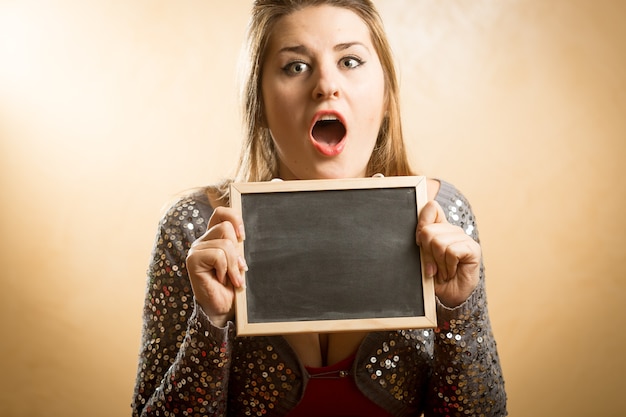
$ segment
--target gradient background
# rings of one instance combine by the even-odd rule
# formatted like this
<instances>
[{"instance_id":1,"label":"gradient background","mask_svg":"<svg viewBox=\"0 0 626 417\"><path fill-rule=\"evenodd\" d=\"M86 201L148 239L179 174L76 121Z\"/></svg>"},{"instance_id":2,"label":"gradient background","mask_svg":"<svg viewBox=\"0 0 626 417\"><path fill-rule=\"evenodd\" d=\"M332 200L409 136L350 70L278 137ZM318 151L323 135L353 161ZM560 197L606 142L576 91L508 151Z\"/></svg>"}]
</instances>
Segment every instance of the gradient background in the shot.
<instances>
[{"instance_id":1,"label":"gradient background","mask_svg":"<svg viewBox=\"0 0 626 417\"><path fill-rule=\"evenodd\" d=\"M236 64L251 2L247 1L84 0L0 0L0 133L1 251L0 416L129 416L139 342L146 269L162 208L179 192L229 175L237 158L241 134L237 103ZM400 69L405 129L413 163L423 173L453 182L468 196L477 215L486 264L491 314L506 379L511 417L623 416L623 394L626 282L626 175L626 2L618 0L378 0Z\"/></svg>"}]
</instances>

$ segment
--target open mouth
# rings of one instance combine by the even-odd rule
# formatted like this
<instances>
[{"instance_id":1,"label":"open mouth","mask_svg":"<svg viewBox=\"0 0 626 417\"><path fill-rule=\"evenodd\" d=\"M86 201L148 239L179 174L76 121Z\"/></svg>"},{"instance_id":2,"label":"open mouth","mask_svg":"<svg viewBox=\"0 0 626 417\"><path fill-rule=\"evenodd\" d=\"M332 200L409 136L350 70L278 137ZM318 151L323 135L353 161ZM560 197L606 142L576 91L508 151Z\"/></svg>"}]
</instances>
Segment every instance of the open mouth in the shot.
<instances>
[{"instance_id":1,"label":"open mouth","mask_svg":"<svg viewBox=\"0 0 626 417\"><path fill-rule=\"evenodd\" d=\"M319 151L326 155L336 155L342 151L343 147L343 139L345 138L347 130L341 120L336 115L328 114L320 117L314 124L311 130L311 135L314 144Z\"/></svg>"}]
</instances>

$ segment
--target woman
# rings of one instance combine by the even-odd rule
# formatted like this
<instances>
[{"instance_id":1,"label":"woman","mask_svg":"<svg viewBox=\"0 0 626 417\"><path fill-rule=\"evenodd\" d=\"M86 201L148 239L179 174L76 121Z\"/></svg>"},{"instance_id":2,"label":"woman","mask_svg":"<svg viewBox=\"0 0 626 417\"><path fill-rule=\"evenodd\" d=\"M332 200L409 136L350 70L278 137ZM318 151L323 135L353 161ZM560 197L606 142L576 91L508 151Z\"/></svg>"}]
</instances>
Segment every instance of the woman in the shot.
<instances>
[{"instance_id":1,"label":"woman","mask_svg":"<svg viewBox=\"0 0 626 417\"><path fill-rule=\"evenodd\" d=\"M132 415L291 416L399 416L506 415L506 398L498 356L487 313L481 253L473 215L466 199L451 185L442 181L428 180L429 201L421 212L415 240L422 247L426 274L434 278L439 327L433 330L319 334L235 338L233 299L235 288L240 287L247 262L237 254L237 243L245 238L244 223L228 206L228 184L208 188L179 200L162 219L150 269L144 314L144 329ZM369 0L257 0L254 4L248 40L250 62L244 100L247 131L236 181L253 181L364 177L379 173L387 176L412 174L407 161L401 131L397 83L390 51L379 17Z\"/></svg>"}]
</instances>

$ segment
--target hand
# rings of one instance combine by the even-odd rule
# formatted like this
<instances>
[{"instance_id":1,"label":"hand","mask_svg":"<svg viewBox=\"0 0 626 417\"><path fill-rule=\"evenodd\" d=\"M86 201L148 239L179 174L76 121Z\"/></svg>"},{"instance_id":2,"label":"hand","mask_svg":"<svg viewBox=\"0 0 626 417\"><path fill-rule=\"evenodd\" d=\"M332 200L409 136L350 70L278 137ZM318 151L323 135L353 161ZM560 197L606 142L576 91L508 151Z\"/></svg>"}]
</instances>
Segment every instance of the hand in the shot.
<instances>
[{"instance_id":1,"label":"hand","mask_svg":"<svg viewBox=\"0 0 626 417\"><path fill-rule=\"evenodd\" d=\"M235 289L244 286L242 271L248 270L245 261L239 254L238 245L245 238L242 221L232 208L217 207L209 220L207 231L192 244L186 259L187 268L195 298L199 304L215 325L222 327L230 320L234 319L234 301Z\"/></svg>"},{"instance_id":2,"label":"hand","mask_svg":"<svg viewBox=\"0 0 626 417\"><path fill-rule=\"evenodd\" d=\"M421 246L425 276L434 278L436 296L446 306L452 308L462 304L470 295L479 283L481 252L480 245L459 227L448 223L442 208L436 201L429 201L420 212L416 236L417 244Z\"/></svg>"}]
</instances>

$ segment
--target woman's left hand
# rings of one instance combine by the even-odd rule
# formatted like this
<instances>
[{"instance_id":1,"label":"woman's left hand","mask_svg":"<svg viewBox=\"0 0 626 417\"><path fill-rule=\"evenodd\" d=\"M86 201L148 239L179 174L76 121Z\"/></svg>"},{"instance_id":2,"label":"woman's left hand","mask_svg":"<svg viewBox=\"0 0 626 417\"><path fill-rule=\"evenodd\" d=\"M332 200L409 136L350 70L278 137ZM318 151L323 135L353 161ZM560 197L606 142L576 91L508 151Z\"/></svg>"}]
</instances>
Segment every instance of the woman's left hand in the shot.
<instances>
[{"instance_id":1,"label":"woman's left hand","mask_svg":"<svg viewBox=\"0 0 626 417\"><path fill-rule=\"evenodd\" d=\"M423 208L420 213L416 235L417 244L421 246L425 276L434 278L436 296L446 306L452 308L462 304L470 295L479 283L481 252L481 246L459 227L449 223L441 206L436 201L429 201Z\"/></svg>"}]
</instances>

